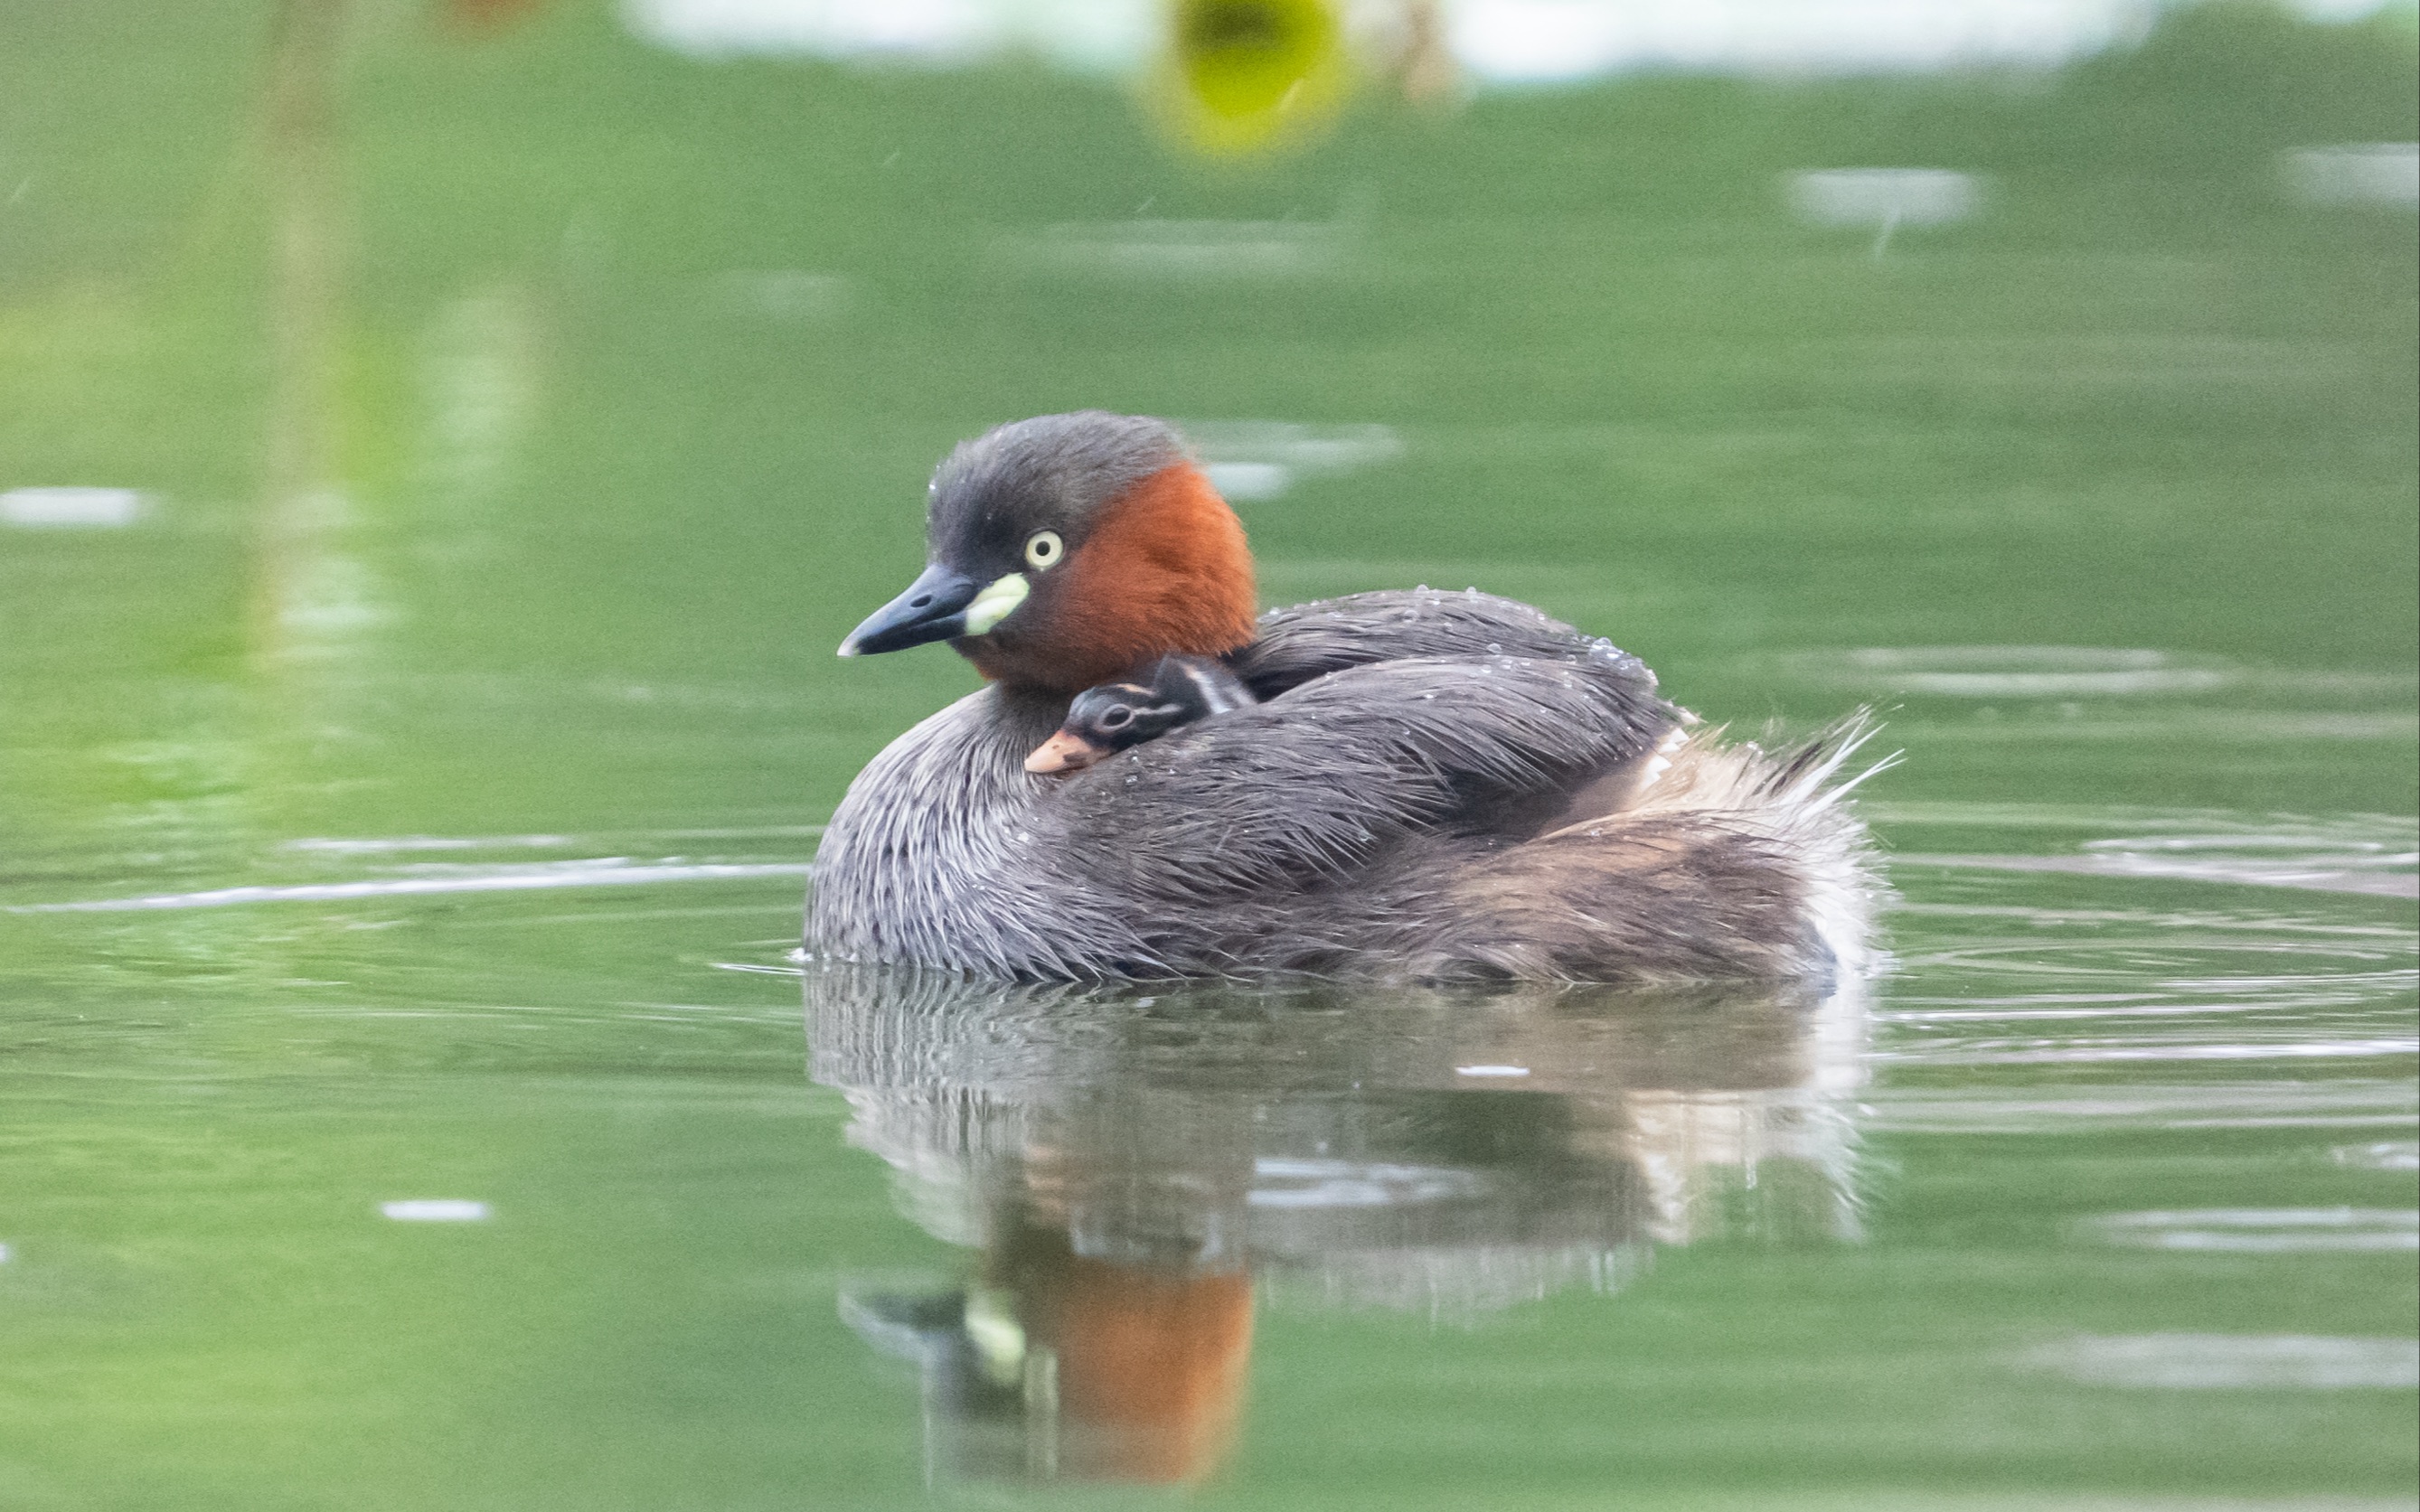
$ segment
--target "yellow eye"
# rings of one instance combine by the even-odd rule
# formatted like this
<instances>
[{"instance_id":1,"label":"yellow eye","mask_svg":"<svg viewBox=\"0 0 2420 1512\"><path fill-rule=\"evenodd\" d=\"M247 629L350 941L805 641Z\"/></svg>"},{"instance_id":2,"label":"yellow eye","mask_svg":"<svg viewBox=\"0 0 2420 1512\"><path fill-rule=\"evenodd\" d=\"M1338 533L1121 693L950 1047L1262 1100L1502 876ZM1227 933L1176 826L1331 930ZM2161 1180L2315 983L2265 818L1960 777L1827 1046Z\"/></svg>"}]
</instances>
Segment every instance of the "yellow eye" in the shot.
<instances>
[{"instance_id":1,"label":"yellow eye","mask_svg":"<svg viewBox=\"0 0 2420 1512\"><path fill-rule=\"evenodd\" d=\"M1025 560L1035 570L1046 570L1056 563L1064 552L1063 538L1055 532L1046 530L1037 532L1029 539L1025 548Z\"/></svg>"}]
</instances>

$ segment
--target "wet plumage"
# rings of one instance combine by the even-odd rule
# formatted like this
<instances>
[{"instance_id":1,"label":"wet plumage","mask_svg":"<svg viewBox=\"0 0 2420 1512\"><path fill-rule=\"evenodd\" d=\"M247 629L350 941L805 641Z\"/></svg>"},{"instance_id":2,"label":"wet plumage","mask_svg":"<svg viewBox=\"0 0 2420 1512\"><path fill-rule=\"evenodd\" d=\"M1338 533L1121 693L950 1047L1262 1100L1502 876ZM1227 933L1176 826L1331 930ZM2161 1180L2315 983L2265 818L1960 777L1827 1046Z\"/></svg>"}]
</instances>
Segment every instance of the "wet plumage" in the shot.
<instances>
[{"instance_id":1,"label":"wet plumage","mask_svg":"<svg viewBox=\"0 0 2420 1512\"><path fill-rule=\"evenodd\" d=\"M1261 702L1204 719L1066 776L1034 776L1022 764L1069 711L1063 676L1019 674L1032 648L1080 642L1091 597L1059 593L1100 539L1126 540L1137 489L1199 494L1153 480L1189 467L1176 451L1093 508L1018 512L1012 498L935 496L933 579L958 586L921 607L913 590L861 626L858 637L951 636L950 601L993 592L1023 530L1063 532L1064 561L1038 573L1000 631L1039 605L1012 645L988 653L998 681L919 723L861 772L824 836L808 921L811 947L840 959L923 963L1027 978L1313 972L1396 980L1503 977L1631 980L1738 977L1820 979L1861 966L1870 894L1863 830L1840 800L1840 765L1863 736L1855 727L1784 758L1722 741L1662 699L1642 662L1523 605L1478 593L1380 592L1272 610L1225 647L1191 640L1151 650L1223 656ZM1006 522L985 557L946 554L954 509ZM1157 592L1198 576L1180 555L1148 564ZM1107 550L1089 560L1094 593L1135 570ZM1014 425L985 440L1014 452Z\"/></svg>"}]
</instances>

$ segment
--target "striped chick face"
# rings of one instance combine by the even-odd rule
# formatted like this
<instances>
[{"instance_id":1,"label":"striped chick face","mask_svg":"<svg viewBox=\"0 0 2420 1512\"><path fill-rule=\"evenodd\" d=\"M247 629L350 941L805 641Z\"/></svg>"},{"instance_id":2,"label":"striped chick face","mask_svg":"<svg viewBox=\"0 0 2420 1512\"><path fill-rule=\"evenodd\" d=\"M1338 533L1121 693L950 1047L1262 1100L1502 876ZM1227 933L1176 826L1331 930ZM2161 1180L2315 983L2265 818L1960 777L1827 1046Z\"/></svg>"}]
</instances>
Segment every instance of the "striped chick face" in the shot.
<instances>
[{"instance_id":1,"label":"striped chick face","mask_svg":"<svg viewBox=\"0 0 2420 1512\"><path fill-rule=\"evenodd\" d=\"M1030 772L1049 774L1078 771L1119 751L1158 737L1199 715L1200 709L1186 702L1167 699L1152 687L1133 683L1109 683L1078 693L1060 730L1026 759L1025 767Z\"/></svg>"}]
</instances>

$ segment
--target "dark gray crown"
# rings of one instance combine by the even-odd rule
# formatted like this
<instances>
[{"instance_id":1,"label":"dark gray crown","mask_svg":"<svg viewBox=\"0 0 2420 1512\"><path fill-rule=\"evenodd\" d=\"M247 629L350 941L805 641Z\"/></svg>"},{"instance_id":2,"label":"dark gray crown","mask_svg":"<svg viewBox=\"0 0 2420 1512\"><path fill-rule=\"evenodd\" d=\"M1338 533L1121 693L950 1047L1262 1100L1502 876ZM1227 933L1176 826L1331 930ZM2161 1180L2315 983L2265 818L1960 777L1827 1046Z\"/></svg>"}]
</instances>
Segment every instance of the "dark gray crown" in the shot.
<instances>
[{"instance_id":1,"label":"dark gray crown","mask_svg":"<svg viewBox=\"0 0 2420 1512\"><path fill-rule=\"evenodd\" d=\"M934 541L971 545L993 536L1045 528L1078 532L1099 506L1185 456L1184 444L1173 427L1160 420L1092 410L1036 417L1005 424L957 446L941 463L932 480L929 523Z\"/></svg>"}]
</instances>

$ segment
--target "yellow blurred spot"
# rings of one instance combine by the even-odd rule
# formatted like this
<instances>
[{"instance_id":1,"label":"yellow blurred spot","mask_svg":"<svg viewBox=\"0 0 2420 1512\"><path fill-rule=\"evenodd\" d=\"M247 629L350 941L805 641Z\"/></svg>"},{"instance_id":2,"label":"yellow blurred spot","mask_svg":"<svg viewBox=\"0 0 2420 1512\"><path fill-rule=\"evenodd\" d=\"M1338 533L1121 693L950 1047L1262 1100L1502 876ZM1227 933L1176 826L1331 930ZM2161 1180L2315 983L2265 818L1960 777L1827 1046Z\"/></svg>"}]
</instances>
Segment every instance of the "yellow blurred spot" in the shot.
<instances>
[{"instance_id":1,"label":"yellow blurred spot","mask_svg":"<svg viewBox=\"0 0 2420 1512\"><path fill-rule=\"evenodd\" d=\"M1179 136L1195 148L1215 155L1239 155L1298 144L1332 117L1349 88L1350 75L1341 20L1329 0L1174 0L1169 58L1155 93Z\"/></svg>"}]
</instances>

